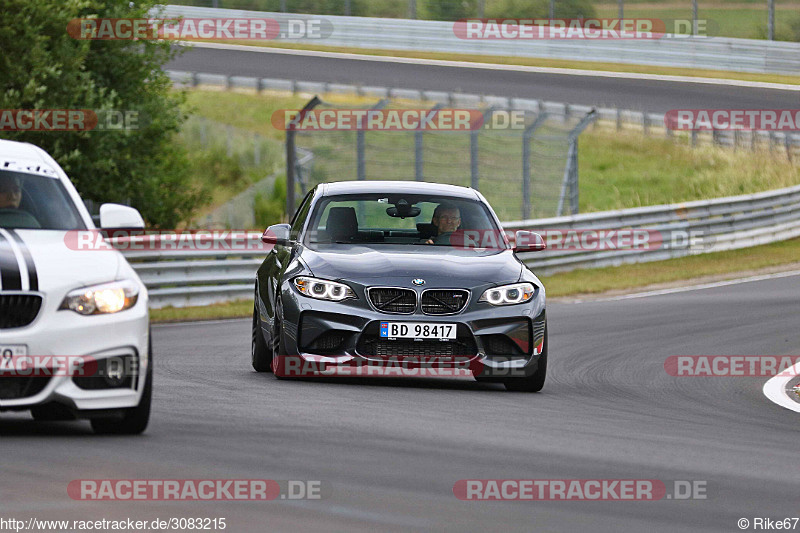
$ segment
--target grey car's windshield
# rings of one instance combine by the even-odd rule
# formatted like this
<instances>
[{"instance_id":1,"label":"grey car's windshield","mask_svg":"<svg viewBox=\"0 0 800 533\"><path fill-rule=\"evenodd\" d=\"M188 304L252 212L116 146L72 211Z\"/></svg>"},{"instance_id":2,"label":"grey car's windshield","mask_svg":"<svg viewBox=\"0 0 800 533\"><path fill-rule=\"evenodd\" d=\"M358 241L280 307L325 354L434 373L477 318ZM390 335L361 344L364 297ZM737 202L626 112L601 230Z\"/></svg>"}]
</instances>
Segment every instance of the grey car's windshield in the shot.
<instances>
[{"instance_id":1,"label":"grey car's windshield","mask_svg":"<svg viewBox=\"0 0 800 533\"><path fill-rule=\"evenodd\" d=\"M506 248L502 235L487 207L479 201L455 197L412 194L375 194L342 195L323 198L315 206L306 235L306 244L313 245L364 244L390 244Z\"/></svg>"},{"instance_id":2,"label":"grey car's windshield","mask_svg":"<svg viewBox=\"0 0 800 533\"><path fill-rule=\"evenodd\" d=\"M11 229L79 230L86 228L76 208L59 179L27 173L0 170L0 228Z\"/></svg>"}]
</instances>

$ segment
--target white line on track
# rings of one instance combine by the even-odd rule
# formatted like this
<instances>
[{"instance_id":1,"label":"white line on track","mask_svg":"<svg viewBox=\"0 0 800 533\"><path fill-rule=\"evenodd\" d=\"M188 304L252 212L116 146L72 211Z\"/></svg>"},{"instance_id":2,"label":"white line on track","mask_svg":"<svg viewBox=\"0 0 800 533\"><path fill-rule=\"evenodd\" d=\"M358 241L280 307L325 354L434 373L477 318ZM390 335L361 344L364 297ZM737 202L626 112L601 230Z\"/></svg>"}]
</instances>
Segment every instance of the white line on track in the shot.
<instances>
[{"instance_id":1,"label":"white line on track","mask_svg":"<svg viewBox=\"0 0 800 533\"><path fill-rule=\"evenodd\" d=\"M762 391L765 396L773 402L785 408L796 412L800 412L800 404L789 396L787 389L789 382L800 373L800 363L796 363L793 367L770 379L764 384Z\"/></svg>"},{"instance_id":2,"label":"white line on track","mask_svg":"<svg viewBox=\"0 0 800 533\"><path fill-rule=\"evenodd\" d=\"M240 51L303 56L325 57L325 58L412 64L477 69L527 72L579 76L660 81L730 86L791 91L800 91L800 85L796 85L728 79L621 72L602 71L548 67L540 67L517 65L415 58L307 50L301 50L202 42L186 43L181 41L182 45L190 44L194 47L199 48Z\"/></svg>"}]
</instances>

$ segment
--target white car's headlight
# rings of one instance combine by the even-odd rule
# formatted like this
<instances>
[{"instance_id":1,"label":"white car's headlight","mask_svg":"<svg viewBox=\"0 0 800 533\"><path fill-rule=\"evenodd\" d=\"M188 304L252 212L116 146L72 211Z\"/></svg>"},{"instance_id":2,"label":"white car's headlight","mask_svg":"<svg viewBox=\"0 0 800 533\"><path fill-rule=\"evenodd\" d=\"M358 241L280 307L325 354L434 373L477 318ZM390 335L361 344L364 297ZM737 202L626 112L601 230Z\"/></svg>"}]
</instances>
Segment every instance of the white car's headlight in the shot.
<instances>
[{"instance_id":1,"label":"white car's headlight","mask_svg":"<svg viewBox=\"0 0 800 533\"><path fill-rule=\"evenodd\" d=\"M112 314L130 308L137 302L139 291L138 285L130 280L121 280L113 282L76 289L67 294L59 309L66 309L74 311L82 315Z\"/></svg>"},{"instance_id":2,"label":"white car's headlight","mask_svg":"<svg viewBox=\"0 0 800 533\"><path fill-rule=\"evenodd\" d=\"M293 282L297 290L303 295L319 299L335 301L341 301L350 298L356 298L354 291L347 285L340 283L316 278L300 276L294 279Z\"/></svg>"},{"instance_id":3,"label":"white car's headlight","mask_svg":"<svg viewBox=\"0 0 800 533\"><path fill-rule=\"evenodd\" d=\"M532 283L522 282L493 288L486 290L480 298L479 301L487 302L493 305L513 305L528 302L533 296L535 292L535 287Z\"/></svg>"}]
</instances>

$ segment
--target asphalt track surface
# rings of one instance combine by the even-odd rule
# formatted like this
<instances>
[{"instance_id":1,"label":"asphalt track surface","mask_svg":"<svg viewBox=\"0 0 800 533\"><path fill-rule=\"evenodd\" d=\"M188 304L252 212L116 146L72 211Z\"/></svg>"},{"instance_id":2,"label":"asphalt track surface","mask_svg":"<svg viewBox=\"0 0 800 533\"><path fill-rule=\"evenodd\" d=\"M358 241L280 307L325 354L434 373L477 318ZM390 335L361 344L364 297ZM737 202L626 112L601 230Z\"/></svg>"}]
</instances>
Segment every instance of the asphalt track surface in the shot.
<instances>
[{"instance_id":1,"label":"asphalt track surface","mask_svg":"<svg viewBox=\"0 0 800 533\"><path fill-rule=\"evenodd\" d=\"M247 320L154 326L155 378L153 419L142 437L96 437L85 422L37 423L22 413L0 415L3 458L0 518L98 519L191 517L227 517L227 531L454 531L733 532L739 518L798 516L798 414L770 403L760 391L765 378L685 378L668 376L662 364L669 355L800 354L798 319L800 275L723 287L635 299L549 305L550 365L546 388L539 394L508 393L500 385L480 384L469 379L348 379L287 382L251 371L249 359L250 324ZM327 496L321 500L254 502L77 502L69 499L65 488L72 479L265 479L322 480ZM456 500L452 490L456 480L467 479L660 479L671 489L673 480L706 481L707 500L501 502Z\"/></svg>"},{"instance_id":2,"label":"asphalt track surface","mask_svg":"<svg viewBox=\"0 0 800 533\"><path fill-rule=\"evenodd\" d=\"M800 92L773 89L688 83L499 70L465 68L324 57L253 51L196 48L189 50L168 64L167 69L253 77L261 77L426 90L449 91L524 98L663 113L672 109L793 109L800 107Z\"/></svg>"}]
</instances>

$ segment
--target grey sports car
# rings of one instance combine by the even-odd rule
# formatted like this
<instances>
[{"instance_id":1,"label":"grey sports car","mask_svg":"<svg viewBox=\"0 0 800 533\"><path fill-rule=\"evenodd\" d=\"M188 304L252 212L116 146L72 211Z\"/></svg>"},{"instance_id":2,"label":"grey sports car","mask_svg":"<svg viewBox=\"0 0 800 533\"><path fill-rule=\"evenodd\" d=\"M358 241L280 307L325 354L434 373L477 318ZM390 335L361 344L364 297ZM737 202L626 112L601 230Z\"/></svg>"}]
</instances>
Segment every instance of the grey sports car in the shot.
<instances>
[{"instance_id":1,"label":"grey sports car","mask_svg":"<svg viewBox=\"0 0 800 533\"><path fill-rule=\"evenodd\" d=\"M320 184L306 195L290 223L273 225L266 230L261 240L275 245L257 271L252 332L252 365L257 372L273 372L279 378L345 374L344 369L401 366L405 369L463 369L480 381L502 382L509 391L537 392L544 386L548 353L544 286L515 253L541 250L546 247L540 235L520 230L509 239L484 197L474 189L441 184L412 182L361 181Z\"/></svg>"}]
</instances>

